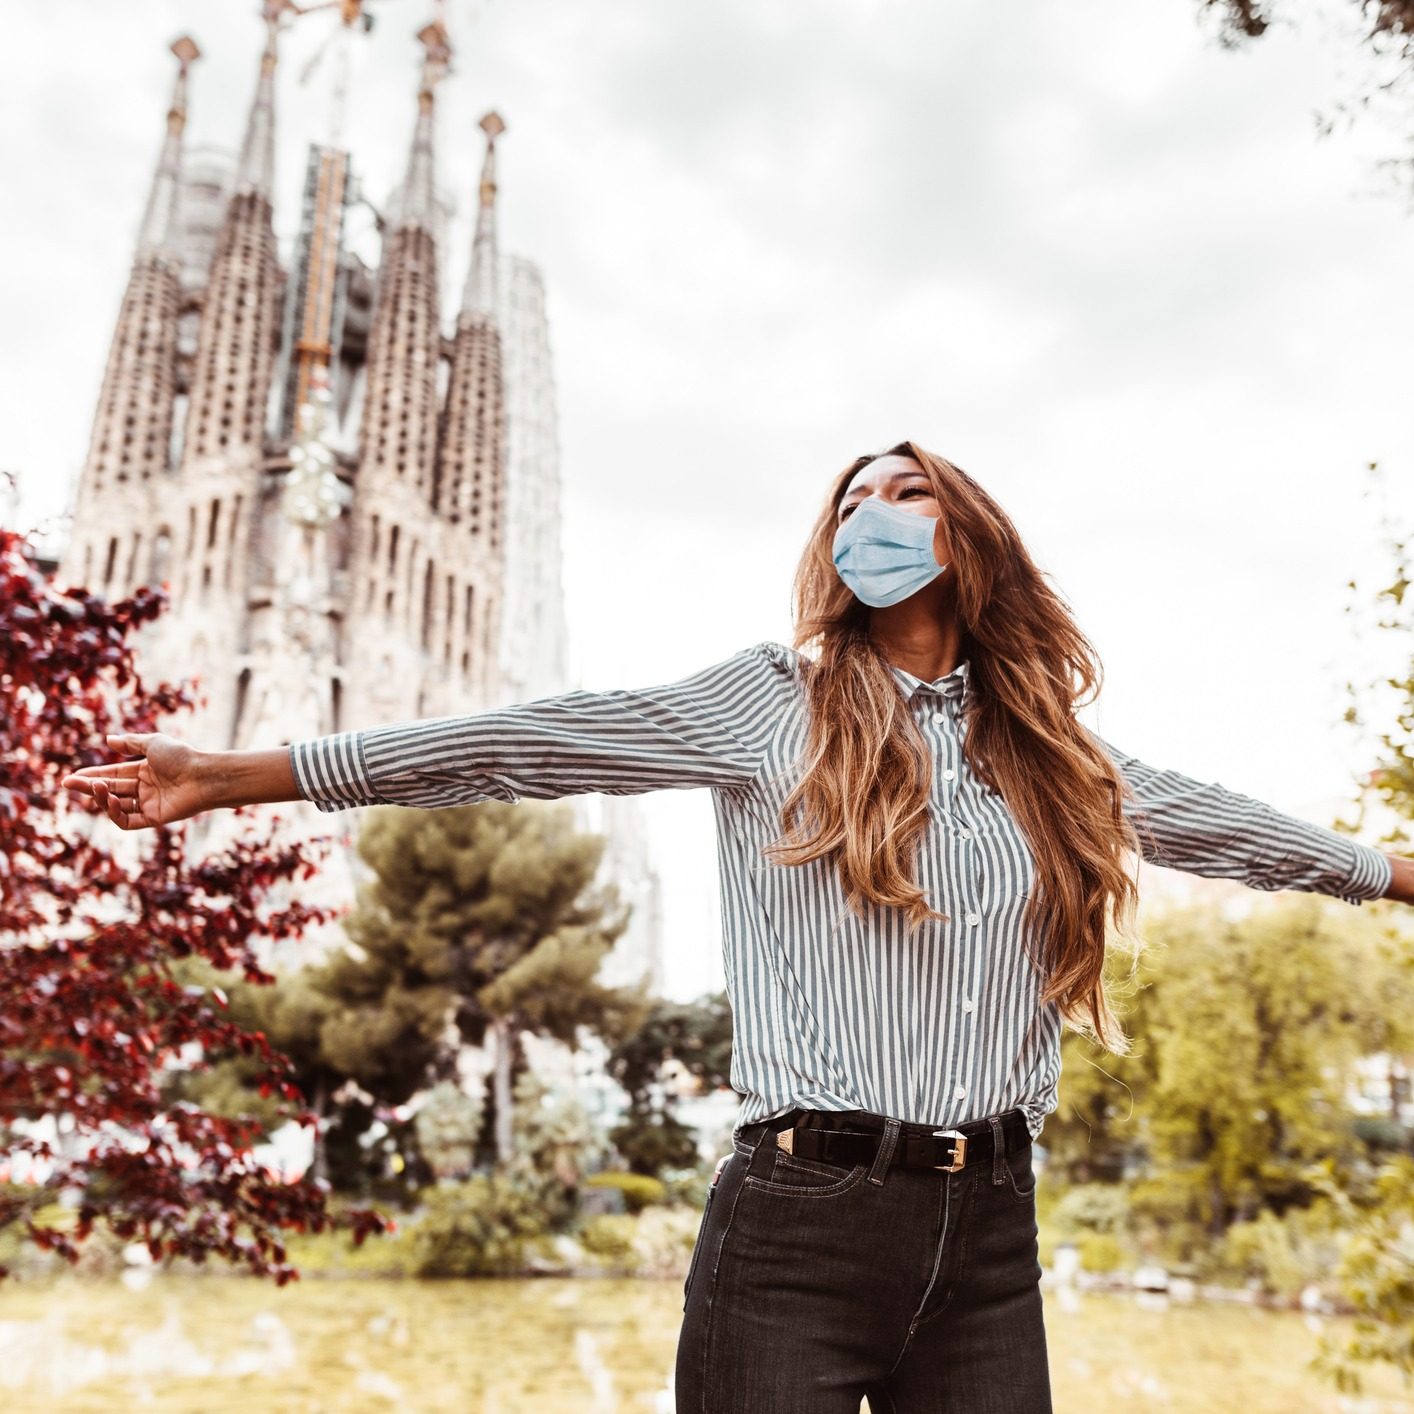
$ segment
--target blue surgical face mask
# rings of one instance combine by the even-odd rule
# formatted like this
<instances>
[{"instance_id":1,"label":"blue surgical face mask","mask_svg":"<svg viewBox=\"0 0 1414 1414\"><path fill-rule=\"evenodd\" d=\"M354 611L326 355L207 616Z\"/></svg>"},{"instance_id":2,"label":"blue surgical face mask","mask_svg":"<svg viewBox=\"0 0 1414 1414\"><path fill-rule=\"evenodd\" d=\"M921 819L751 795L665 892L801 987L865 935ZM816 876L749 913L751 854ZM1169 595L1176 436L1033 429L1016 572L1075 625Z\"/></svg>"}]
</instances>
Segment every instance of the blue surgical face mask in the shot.
<instances>
[{"instance_id":1,"label":"blue surgical face mask","mask_svg":"<svg viewBox=\"0 0 1414 1414\"><path fill-rule=\"evenodd\" d=\"M933 546L938 517L929 517L904 510L874 495L862 501L838 527L833 541L833 560L839 574L858 599L872 607L888 607L908 597L940 575L947 566L937 563Z\"/></svg>"}]
</instances>

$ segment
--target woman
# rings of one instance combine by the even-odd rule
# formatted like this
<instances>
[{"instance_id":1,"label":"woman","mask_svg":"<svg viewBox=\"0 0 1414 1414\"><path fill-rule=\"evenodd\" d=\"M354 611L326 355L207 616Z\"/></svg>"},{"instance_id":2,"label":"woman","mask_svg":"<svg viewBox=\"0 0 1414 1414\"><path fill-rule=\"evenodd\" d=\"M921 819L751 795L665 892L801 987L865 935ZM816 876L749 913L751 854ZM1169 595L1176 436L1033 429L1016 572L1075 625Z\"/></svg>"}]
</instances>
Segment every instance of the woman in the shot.
<instances>
[{"instance_id":1,"label":"woman","mask_svg":"<svg viewBox=\"0 0 1414 1414\"><path fill-rule=\"evenodd\" d=\"M951 462L908 442L855 461L834 483L796 573L796 649L764 641L676 683L637 691L575 692L483 713L342 733L263 752L202 753L160 734L113 739L137 760L77 772L65 784L92 793L124 829L176 820L213 807L306 798L325 811L378 802L433 808L477 800L711 786L718 825L727 985L736 1023L731 1082L743 1095L729 1155L715 1176L689 1269L675 1375L683 1414L855 1414L864 1396L879 1411L1038 1414L1051 1408L1037 1253L1031 1145L1056 1102L1062 1020L1124 1050L1101 980L1108 923L1128 927L1136 898L1129 855L1262 889L1296 888L1346 899L1414 898L1414 860L1392 857L1217 786L1146 766L1089 731L1073 715L1100 683L1095 655L993 498Z\"/></svg>"}]
</instances>

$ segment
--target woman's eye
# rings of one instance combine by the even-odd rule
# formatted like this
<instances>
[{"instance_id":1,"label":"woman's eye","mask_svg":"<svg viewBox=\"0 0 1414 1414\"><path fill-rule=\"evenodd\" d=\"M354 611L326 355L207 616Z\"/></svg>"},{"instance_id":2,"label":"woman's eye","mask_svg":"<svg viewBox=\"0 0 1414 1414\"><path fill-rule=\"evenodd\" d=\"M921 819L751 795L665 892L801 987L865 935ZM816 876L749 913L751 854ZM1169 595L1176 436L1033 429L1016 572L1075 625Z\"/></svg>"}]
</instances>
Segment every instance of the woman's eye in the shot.
<instances>
[{"instance_id":1,"label":"woman's eye","mask_svg":"<svg viewBox=\"0 0 1414 1414\"><path fill-rule=\"evenodd\" d=\"M900 497L915 493L922 495L927 495L931 493L925 488L921 486L910 486L904 488L900 493Z\"/></svg>"},{"instance_id":2,"label":"woman's eye","mask_svg":"<svg viewBox=\"0 0 1414 1414\"><path fill-rule=\"evenodd\" d=\"M852 505L841 508L839 520L842 521L848 517L855 507Z\"/></svg>"}]
</instances>

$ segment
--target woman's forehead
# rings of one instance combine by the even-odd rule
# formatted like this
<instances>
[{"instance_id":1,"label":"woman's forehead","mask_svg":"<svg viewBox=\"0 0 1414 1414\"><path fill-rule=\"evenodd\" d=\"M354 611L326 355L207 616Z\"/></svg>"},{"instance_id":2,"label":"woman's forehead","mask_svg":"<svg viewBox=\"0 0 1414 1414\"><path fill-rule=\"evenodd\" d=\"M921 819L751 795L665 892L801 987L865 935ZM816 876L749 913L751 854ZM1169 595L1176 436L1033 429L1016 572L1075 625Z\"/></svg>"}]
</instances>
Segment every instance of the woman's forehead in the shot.
<instances>
[{"instance_id":1,"label":"woman's forehead","mask_svg":"<svg viewBox=\"0 0 1414 1414\"><path fill-rule=\"evenodd\" d=\"M874 459L859 470L850 480L845 493L862 488L874 489L891 480L925 475L922 467L911 458L899 455L885 455Z\"/></svg>"}]
</instances>

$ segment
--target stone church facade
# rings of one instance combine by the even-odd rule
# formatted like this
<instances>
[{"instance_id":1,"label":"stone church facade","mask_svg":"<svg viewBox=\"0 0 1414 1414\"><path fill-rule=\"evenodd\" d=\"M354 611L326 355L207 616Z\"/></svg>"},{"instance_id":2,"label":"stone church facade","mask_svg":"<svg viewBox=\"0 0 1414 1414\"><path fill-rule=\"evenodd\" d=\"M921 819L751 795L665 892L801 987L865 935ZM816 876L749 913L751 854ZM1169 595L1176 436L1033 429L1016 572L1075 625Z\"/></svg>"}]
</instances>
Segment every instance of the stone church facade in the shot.
<instances>
[{"instance_id":1,"label":"stone church facade","mask_svg":"<svg viewBox=\"0 0 1414 1414\"><path fill-rule=\"evenodd\" d=\"M242 747L420 716L478 710L565 690L566 634L560 576L559 451L543 277L532 261L498 251L496 149L505 123L486 113L474 236L460 307L440 308L441 226L435 175L436 93L452 51L440 18L418 32L423 54L404 178L381 220L382 258L374 271L345 245L346 220L357 182L349 154L331 145L310 147L299 235L287 267L280 260L273 221L276 88L285 0L267 0L265 45L234 170L210 153L185 153L189 75L199 49L185 36L171 46L178 65L160 154L116 322L58 577L120 598L144 584L168 583L172 607L141 640L149 677L198 678L205 700L182 734L211 747ZM626 819L609 857L629 895L651 895L616 970L658 979L657 877L636 843L642 828Z\"/></svg>"}]
</instances>

